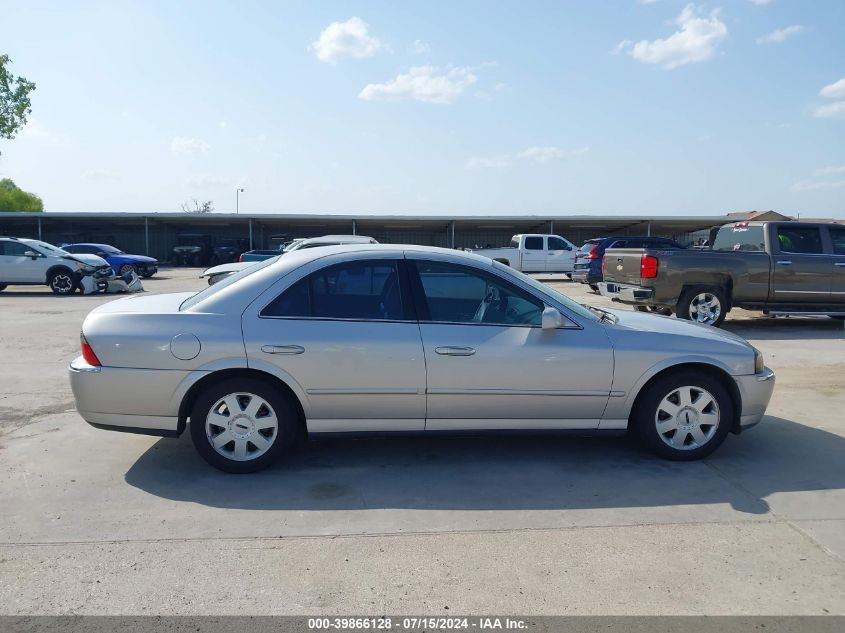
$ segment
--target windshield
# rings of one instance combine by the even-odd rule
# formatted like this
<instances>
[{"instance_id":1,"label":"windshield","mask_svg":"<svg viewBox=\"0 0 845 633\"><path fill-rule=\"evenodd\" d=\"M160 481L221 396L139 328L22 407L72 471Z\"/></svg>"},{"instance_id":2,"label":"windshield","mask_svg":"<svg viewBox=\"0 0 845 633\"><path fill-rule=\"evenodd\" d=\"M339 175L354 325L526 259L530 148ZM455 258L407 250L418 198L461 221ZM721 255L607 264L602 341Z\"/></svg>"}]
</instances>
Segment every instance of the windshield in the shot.
<instances>
[{"instance_id":1,"label":"windshield","mask_svg":"<svg viewBox=\"0 0 845 633\"><path fill-rule=\"evenodd\" d=\"M58 256L69 255L70 253L51 244L42 241L30 239L20 240L34 247L44 253L51 255Z\"/></svg>"},{"instance_id":2,"label":"windshield","mask_svg":"<svg viewBox=\"0 0 845 633\"><path fill-rule=\"evenodd\" d=\"M238 272L230 275L224 279L210 286L185 300L180 306L180 311L186 310L200 302L212 296L218 292L249 275L277 261L280 256L276 256L263 261L258 262L246 267Z\"/></svg>"},{"instance_id":3,"label":"windshield","mask_svg":"<svg viewBox=\"0 0 845 633\"><path fill-rule=\"evenodd\" d=\"M557 291L548 285L498 262L494 261L493 263L495 267L517 277L525 283L541 293L550 297L570 310L579 316L586 318L593 321L597 321L601 318L596 314L567 296Z\"/></svg>"},{"instance_id":4,"label":"windshield","mask_svg":"<svg viewBox=\"0 0 845 633\"><path fill-rule=\"evenodd\" d=\"M589 241L584 244L579 248L578 252L582 254L587 254L600 242L596 241Z\"/></svg>"},{"instance_id":5,"label":"windshield","mask_svg":"<svg viewBox=\"0 0 845 633\"><path fill-rule=\"evenodd\" d=\"M290 242L283 246L281 250L286 253L296 250L301 247L301 246L304 241L303 239L298 239Z\"/></svg>"},{"instance_id":6,"label":"windshield","mask_svg":"<svg viewBox=\"0 0 845 633\"><path fill-rule=\"evenodd\" d=\"M125 253L117 248L109 245L101 244L102 245L97 245L102 251L111 254L119 255Z\"/></svg>"}]
</instances>

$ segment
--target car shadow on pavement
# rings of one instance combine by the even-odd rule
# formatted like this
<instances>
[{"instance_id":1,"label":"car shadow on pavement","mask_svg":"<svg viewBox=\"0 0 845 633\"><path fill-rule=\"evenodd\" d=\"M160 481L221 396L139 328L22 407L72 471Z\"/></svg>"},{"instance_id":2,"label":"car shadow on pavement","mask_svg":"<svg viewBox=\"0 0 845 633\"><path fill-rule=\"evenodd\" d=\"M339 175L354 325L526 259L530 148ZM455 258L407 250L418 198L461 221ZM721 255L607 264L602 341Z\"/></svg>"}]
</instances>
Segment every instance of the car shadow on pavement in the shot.
<instances>
[{"instance_id":1,"label":"car shadow on pavement","mask_svg":"<svg viewBox=\"0 0 845 633\"><path fill-rule=\"evenodd\" d=\"M510 436L442 437L414 437L379 439L337 439L312 441L266 471L248 475L229 475L211 468L195 453L187 433L177 440L160 440L138 459L125 476L127 483L156 496L215 507L264 510L429 509L452 510L533 510L644 507L729 503L736 510L759 515L769 511L765 498L772 493L845 489L845 437L779 418L767 416L759 427L738 437L729 436L723 446L707 460L698 462L672 462L655 458L624 437Z\"/></svg>"},{"instance_id":2,"label":"car shadow on pavement","mask_svg":"<svg viewBox=\"0 0 845 633\"><path fill-rule=\"evenodd\" d=\"M826 317L794 317L782 318L762 317L757 319L728 320L723 323L722 328L748 339L765 340L838 340L845 339L845 324L841 321Z\"/></svg>"}]
</instances>

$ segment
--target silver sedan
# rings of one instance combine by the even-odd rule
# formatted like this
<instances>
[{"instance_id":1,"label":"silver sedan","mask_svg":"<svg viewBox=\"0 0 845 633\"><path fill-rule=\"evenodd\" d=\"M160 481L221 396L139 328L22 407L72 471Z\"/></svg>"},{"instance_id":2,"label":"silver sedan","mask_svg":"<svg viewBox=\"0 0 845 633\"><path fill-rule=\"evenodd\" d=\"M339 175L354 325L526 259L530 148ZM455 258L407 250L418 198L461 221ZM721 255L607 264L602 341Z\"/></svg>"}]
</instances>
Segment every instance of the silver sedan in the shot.
<instances>
[{"instance_id":1,"label":"silver sedan","mask_svg":"<svg viewBox=\"0 0 845 633\"><path fill-rule=\"evenodd\" d=\"M71 363L69 373L78 411L87 422L101 428L176 437L188 427L196 450L212 465L229 472L250 472L266 467L304 434L356 432L469 432L512 430L632 432L649 448L666 459L698 459L718 448L729 432L737 433L761 421L774 387L774 377L757 350L741 338L724 331L661 316L585 307L535 280L487 258L451 250L397 245L347 245L304 250L258 264L200 292L132 297L102 305L89 314L82 327L82 355Z\"/></svg>"}]
</instances>

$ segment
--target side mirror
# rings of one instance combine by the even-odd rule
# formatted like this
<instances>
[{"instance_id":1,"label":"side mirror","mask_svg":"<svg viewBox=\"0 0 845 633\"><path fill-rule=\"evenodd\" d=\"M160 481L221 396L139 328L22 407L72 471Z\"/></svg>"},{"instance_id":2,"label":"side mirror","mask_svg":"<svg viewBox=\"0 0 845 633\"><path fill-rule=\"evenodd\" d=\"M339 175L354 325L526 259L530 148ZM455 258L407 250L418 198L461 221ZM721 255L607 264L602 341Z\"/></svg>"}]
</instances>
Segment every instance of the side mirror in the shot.
<instances>
[{"instance_id":1,"label":"side mirror","mask_svg":"<svg viewBox=\"0 0 845 633\"><path fill-rule=\"evenodd\" d=\"M560 312L555 308L546 306L542 314L542 329L547 330L561 328L564 324L564 319Z\"/></svg>"},{"instance_id":2,"label":"side mirror","mask_svg":"<svg viewBox=\"0 0 845 633\"><path fill-rule=\"evenodd\" d=\"M38 254L33 251L29 250L28 250L24 252L24 257L29 257L33 259L37 259L38 258Z\"/></svg>"}]
</instances>

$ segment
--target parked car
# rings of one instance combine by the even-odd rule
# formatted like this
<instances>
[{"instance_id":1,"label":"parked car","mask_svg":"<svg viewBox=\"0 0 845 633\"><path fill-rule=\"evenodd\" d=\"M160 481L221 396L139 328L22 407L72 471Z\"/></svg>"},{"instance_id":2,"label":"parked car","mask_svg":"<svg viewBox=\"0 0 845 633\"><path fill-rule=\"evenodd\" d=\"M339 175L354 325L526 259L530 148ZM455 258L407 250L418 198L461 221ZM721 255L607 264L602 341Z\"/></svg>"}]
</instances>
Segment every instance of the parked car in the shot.
<instances>
[{"instance_id":1,"label":"parked car","mask_svg":"<svg viewBox=\"0 0 845 633\"><path fill-rule=\"evenodd\" d=\"M239 261L242 262L251 262L262 261L281 254L290 252L304 248L310 248L343 244L377 244L378 242L371 237L359 235L326 235L321 237L309 238L300 238L281 245L278 249L272 250L253 250L242 254Z\"/></svg>"},{"instance_id":2,"label":"parked car","mask_svg":"<svg viewBox=\"0 0 845 633\"><path fill-rule=\"evenodd\" d=\"M577 249L571 242L557 235L543 234L519 234L513 236L509 247L479 249L469 251L476 254L487 257L522 272L554 272L571 273L574 265L574 255Z\"/></svg>"},{"instance_id":3,"label":"parked car","mask_svg":"<svg viewBox=\"0 0 845 633\"><path fill-rule=\"evenodd\" d=\"M644 236L621 236L589 239L577 252L574 265L574 271L570 278L574 281L589 285L593 291L598 291L598 284L603 280L602 263L605 252L608 248L643 248L647 246L663 249L681 249L685 247L670 238Z\"/></svg>"},{"instance_id":4,"label":"parked car","mask_svg":"<svg viewBox=\"0 0 845 633\"><path fill-rule=\"evenodd\" d=\"M73 255L57 247L45 242L32 239L9 237L0 237L0 292L10 285L47 285L57 295L69 295L79 288L84 278L88 277L92 278L94 288L107 286L107 280L115 276L111 266L103 259L95 255L85 254Z\"/></svg>"},{"instance_id":5,"label":"parked car","mask_svg":"<svg viewBox=\"0 0 845 633\"><path fill-rule=\"evenodd\" d=\"M584 430L622 432L630 427L658 456L685 461L704 457L722 443L728 433L742 431L760 422L773 391L774 377L758 351L737 335L664 317L586 307L531 278L491 259L448 249L390 245L347 245L303 250L260 263L198 293L160 294L104 304L89 314L82 325L81 354L68 368L79 415L96 427L177 437L188 425L195 448L210 464L230 472L251 472L267 466L293 444L300 433Z\"/></svg>"},{"instance_id":6,"label":"parked car","mask_svg":"<svg viewBox=\"0 0 845 633\"><path fill-rule=\"evenodd\" d=\"M103 258L110 264L116 275L125 275L132 272L143 278L151 278L158 270L158 263L156 259L145 256L127 254L115 247L107 244L89 243L78 243L62 245L62 249L72 254L91 254Z\"/></svg>"},{"instance_id":7,"label":"parked car","mask_svg":"<svg viewBox=\"0 0 845 633\"><path fill-rule=\"evenodd\" d=\"M251 266L259 261L262 261L304 248L312 248L320 246L330 246L342 244L378 244L376 240L370 237L363 236L328 235L314 238L297 239L282 245L280 249L268 251L254 250L243 254L239 262L215 266L204 271L200 277L207 278L209 285L213 285L231 275Z\"/></svg>"},{"instance_id":8,"label":"parked car","mask_svg":"<svg viewBox=\"0 0 845 633\"><path fill-rule=\"evenodd\" d=\"M206 266L210 264L217 263L212 261L213 252L211 235L207 234L183 233L177 235L177 243L173 249L174 261L177 266Z\"/></svg>"},{"instance_id":9,"label":"parked car","mask_svg":"<svg viewBox=\"0 0 845 633\"><path fill-rule=\"evenodd\" d=\"M600 285L602 294L624 303L639 306L658 306L674 311L678 317L717 327L734 306L773 315L826 315L838 318L845 318L845 225L800 222L742 222L713 228L707 250L611 249L605 253L605 282Z\"/></svg>"}]
</instances>

